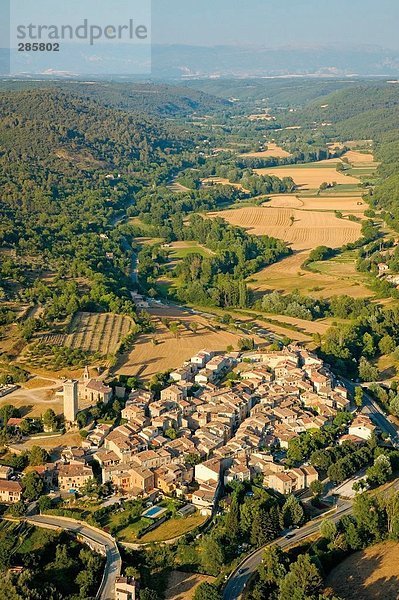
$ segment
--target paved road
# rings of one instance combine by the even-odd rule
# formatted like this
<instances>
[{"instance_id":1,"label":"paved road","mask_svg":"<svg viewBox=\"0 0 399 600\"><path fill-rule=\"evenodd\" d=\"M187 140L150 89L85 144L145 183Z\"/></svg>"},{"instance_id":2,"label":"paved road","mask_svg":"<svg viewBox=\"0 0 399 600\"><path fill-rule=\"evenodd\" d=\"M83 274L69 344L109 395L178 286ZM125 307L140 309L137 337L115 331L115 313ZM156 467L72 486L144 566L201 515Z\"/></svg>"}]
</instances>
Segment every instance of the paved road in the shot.
<instances>
[{"instance_id":1,"label":"paved road","mask_svg":"<svg viewBox=\"0 0 399 600\"><path fill-rule=\"evenodd\" d=\"M229 579L223 593L223 600L239 600L247 584L261 562L265 547L262 547L248 557L232 575ZM290 539L283 537L277 539L273 544L278 544L283 550L293 544L303 540L319 531L321 520L316 521L312 521L306 524L301 528L295 531L295 536ZM337 522L343 515L351 513L352 509L351 503L341 501L339 504L335 513L328 517Z\"/></svg>"},{"instance_id":2,"label":"paved road","mask_svg":"<svg viewBox=\"0 0 399 600\"><path fill-rule=\"evenodd\" d=\"M44 524L55 526L60 528L83 536L87 538L88 542L93 541L105 546L106 550L105 583L101 592L100 600L113 600L115 597L114 593L115 587L115 578L120 575L121 569L121 558L115 541L111 541L110 537L106 535L100 530L94 528L90 528L78 522L74 523L69 520L54 516L44 515L37 515L29 517L29 521L37 525Z\"/></svg>"},{"instance_id":3,"label":"paved road","mask_svg":"<svg viewBox=\"0 0 399 600\"><path fill-rule=\"evenodd\" d=\"M368 386L362 386L364 393L364 405L362 409L362 412L370 417L375 424L384 432L388 434L391 438L392 442L395 446L399 446L399 433L397 427L389 420L384 412L375 400L368 394L363 389ZM347 387L353 392L354 388L356 387L354 383L347 379L341 377Z\"/></svg>"}]
</instances>

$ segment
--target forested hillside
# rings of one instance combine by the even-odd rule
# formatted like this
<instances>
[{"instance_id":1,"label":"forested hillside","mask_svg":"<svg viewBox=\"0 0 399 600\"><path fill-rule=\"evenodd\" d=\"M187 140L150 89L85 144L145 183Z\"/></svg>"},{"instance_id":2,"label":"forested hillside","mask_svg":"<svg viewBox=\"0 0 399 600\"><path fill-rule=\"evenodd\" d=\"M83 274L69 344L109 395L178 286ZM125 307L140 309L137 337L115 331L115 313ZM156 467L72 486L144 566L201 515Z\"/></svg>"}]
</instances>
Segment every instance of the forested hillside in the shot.
<instances>
[{"instance_id":1,"label":"forested hillside","mask_svg":"<svg viewBox=\"0 0 399 600\"><path fill-rule=\"evenodd\" d=\"M151 185L168 169L174 155L192 145L181 138L177 131L142 113L128 113L104 107L98 103L57 89L44 89L18 92L2 92L0 96L0 245L7 254L1 265L2 288L12 289L14 284L23 285L18 296L34 300L58 297L60 319L76 309L98 305L106 310L133 311L126 289L126 279L130 266L130 257L121 243L122 234L111 226L133 200L135 192L144 185ZM64 294L56 285L54 289L37 290L41 272L46 271L65 277L84 277L87 287L85 296L76 286Z\"/></svg>"},{"instance_id":2,"label":"forested hillside","mask_svg":"<svg viewBox=\"0 0 399 600\"><path fill-rule=\"evenodd\" d=\"M48 89L52 90L56 89L70 96L74 95L90 100L94 100L109 108L117 108L135 113L144 113L149 115L177 117L190 115L194 112L204 114L217 110L229 109L233 105L229 100L204 92L186 87L162 83L134 83L69 81L65 83L61 80L56 82L36 81L10 81L2 80L0 84L0 91L8 92L13 91L30 91Z\"/></svg>"}]
</instances>

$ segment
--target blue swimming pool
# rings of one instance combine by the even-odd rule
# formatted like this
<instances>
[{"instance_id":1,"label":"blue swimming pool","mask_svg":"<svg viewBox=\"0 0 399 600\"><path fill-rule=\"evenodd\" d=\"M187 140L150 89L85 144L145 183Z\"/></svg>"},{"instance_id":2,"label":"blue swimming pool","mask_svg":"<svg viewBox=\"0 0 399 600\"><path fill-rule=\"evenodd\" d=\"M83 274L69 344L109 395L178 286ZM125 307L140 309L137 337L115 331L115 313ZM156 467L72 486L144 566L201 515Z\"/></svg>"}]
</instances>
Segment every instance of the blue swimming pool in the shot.
<instances>
[{"instance_id":1,"label":"blue swimming pool","mask_svg":"<svg viewBox=\"0 0 399 600\"><path fill-rule=\"evenodd\" d=\"M144 511L142 514L142 517L146 517L154 519L158 518L167 511L167 509L163 507L153 506Z\"/></svg>"}]
</instances>

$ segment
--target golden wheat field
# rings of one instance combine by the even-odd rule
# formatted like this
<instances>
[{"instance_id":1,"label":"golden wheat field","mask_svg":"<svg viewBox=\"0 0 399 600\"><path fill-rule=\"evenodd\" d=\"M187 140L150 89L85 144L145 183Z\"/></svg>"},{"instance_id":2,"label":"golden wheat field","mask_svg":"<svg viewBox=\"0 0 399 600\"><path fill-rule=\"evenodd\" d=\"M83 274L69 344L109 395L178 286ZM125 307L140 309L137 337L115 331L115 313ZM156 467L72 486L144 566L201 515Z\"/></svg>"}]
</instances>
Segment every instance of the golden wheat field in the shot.
<instances>
[{"instance_id":1,"label":"golden wheat field","mask_svg":"<svg viewBox=\"0 0 399 600\"><path fill-rule=\"evenodd\" d=\"M244 158L265 158L269 157L282 158L286 157L291 156L291 154L277 145L275 142L270 142L266 144L268 149L262 151L254 152L250 152L239 155Z\"/></svg>"},{"instance_id":2,"label":"golden wheat field","mask_svg":"<svg viewBox=\"0 0 399 600\"><path fill-rule=\"evenodd\" d=\"M333 248L337 248L347 243L357 240L360 236L361 227L359 223L337 218L333 213L327 213L286 208L269 208L263 206L259 207L246 207L213 213L209 215L222 217L231 224L245 228L250 233L256 235L267 235L281 239L289 243L294 250L310 250L320 245L325 245Z\"/></svg>"},{"instance_id":3,"label":"golden wheat field","mask_svg":"<svg viewBox=\"0 0 399 600\"><path fill-rule=\"evenodd\" d=\"M346 159L355 167L372 167L378 164L375 160L373 154L369 153L364 153L359 151L353 150L349 150L341 157Z\"/></svg>"},{"instance_id":4,"label":"golden wheat field","mask_svg":"<svg viewBox=\"0 0 399 600\"><path fill-rule=\"evenodd\" d=\"M286 166L284 167L279 167L254 169L254 172L260 175L273 175L280 178L287 177L291 177L297 186L302 189L318 189L323 182L330 184L334 182L338 184L359 184L359 179L355 177L338 172L333 166L317 167L308 167ZM335 159L329 159L328 164L336 164Z\"/></svg>"},{"instance_id":5,"label":"golden wheat field","mask_svg":"<svg viewBox=\"0 0 399 600\"><path fill-rule=\"evenodd\" d=\"M368 205L363 201L360 195L340 196L330 195L313 197L309 197L293 195L282 195L272 195L268 201L264 203L264 206L272 208L294 208L306 210L322 210L347 212L358 213L362 216Z\"/></svg>"},{"instance_id":6,"label":"golden wheat field","mask_svg":"<svg viewBox=\"0 0 399 600\"><path fill-rule=\"evenodd\" d=\"M244 336L235 333L216 328L208 318L192 314L185 310L179 308L164 307L149 310L153 317L152 322L155 329L154 333L140 335L130 353L122 357L116 371L119 374L139 376L146 380L150 378L156 373L179 367L188 359L202 349L217 351L224 351L230 345L237 349L238 340ZM179 330L177 335L171 332L161 320L163 317L179 324ZM257 343L262 343L262 339L252 335ZM194 332L191 326L194 322L197 328Z\"/></svg>"}]
</instances>

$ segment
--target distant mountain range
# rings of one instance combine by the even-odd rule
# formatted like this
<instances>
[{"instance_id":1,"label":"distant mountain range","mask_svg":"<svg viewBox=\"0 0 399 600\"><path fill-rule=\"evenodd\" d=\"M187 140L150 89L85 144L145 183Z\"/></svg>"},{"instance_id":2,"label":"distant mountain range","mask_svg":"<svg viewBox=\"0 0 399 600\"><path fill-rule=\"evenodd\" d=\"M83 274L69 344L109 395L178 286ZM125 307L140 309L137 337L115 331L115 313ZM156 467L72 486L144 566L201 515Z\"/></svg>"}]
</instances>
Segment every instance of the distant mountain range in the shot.
<instances>
[{"instance_id":1,"label":"distant mountain range","mask_svg":"<svg viewBox=\"0 0 399 600\"><path fill-rule=\"evenodd\" d=\"M268 77L303 76L335 77L352 76L380 76L395 77L399 75L399 51L389 50L374 46L354 47L325 47L321 46L268 48L241 46L223 46L207 47L180 45L153 45L151 76L158 79L182 79L232 77ZM34 56L28 53L15 53L14 73L22 76L27 73L52 77L56 76L77 77L88 75L97 76L113 75L125 77L149 75L150 70L148 49L138 51L136 46L118 44L98 45L91 47L78 44L68 44L67 52L60 52L56 59L43 53L38 53ZM6 51L0 49L0 75L8 74Z\"/></svg>"},{"instance_id":2,"label":"distant mountain range","mask_svg":"<svg viewBox=\"0 0 399 600\"><path fill-rule=\"evenodd\" d=\"M371 46L351 48L316 47L284 47L276 49L254 47L222 46L215 47L177 46L154 46L152 58L154 76L191 78L200 77L249 77L302 75L329 76L387 76L399 74L399 51L393 51Z\"/></svg>"}]
</instances>

